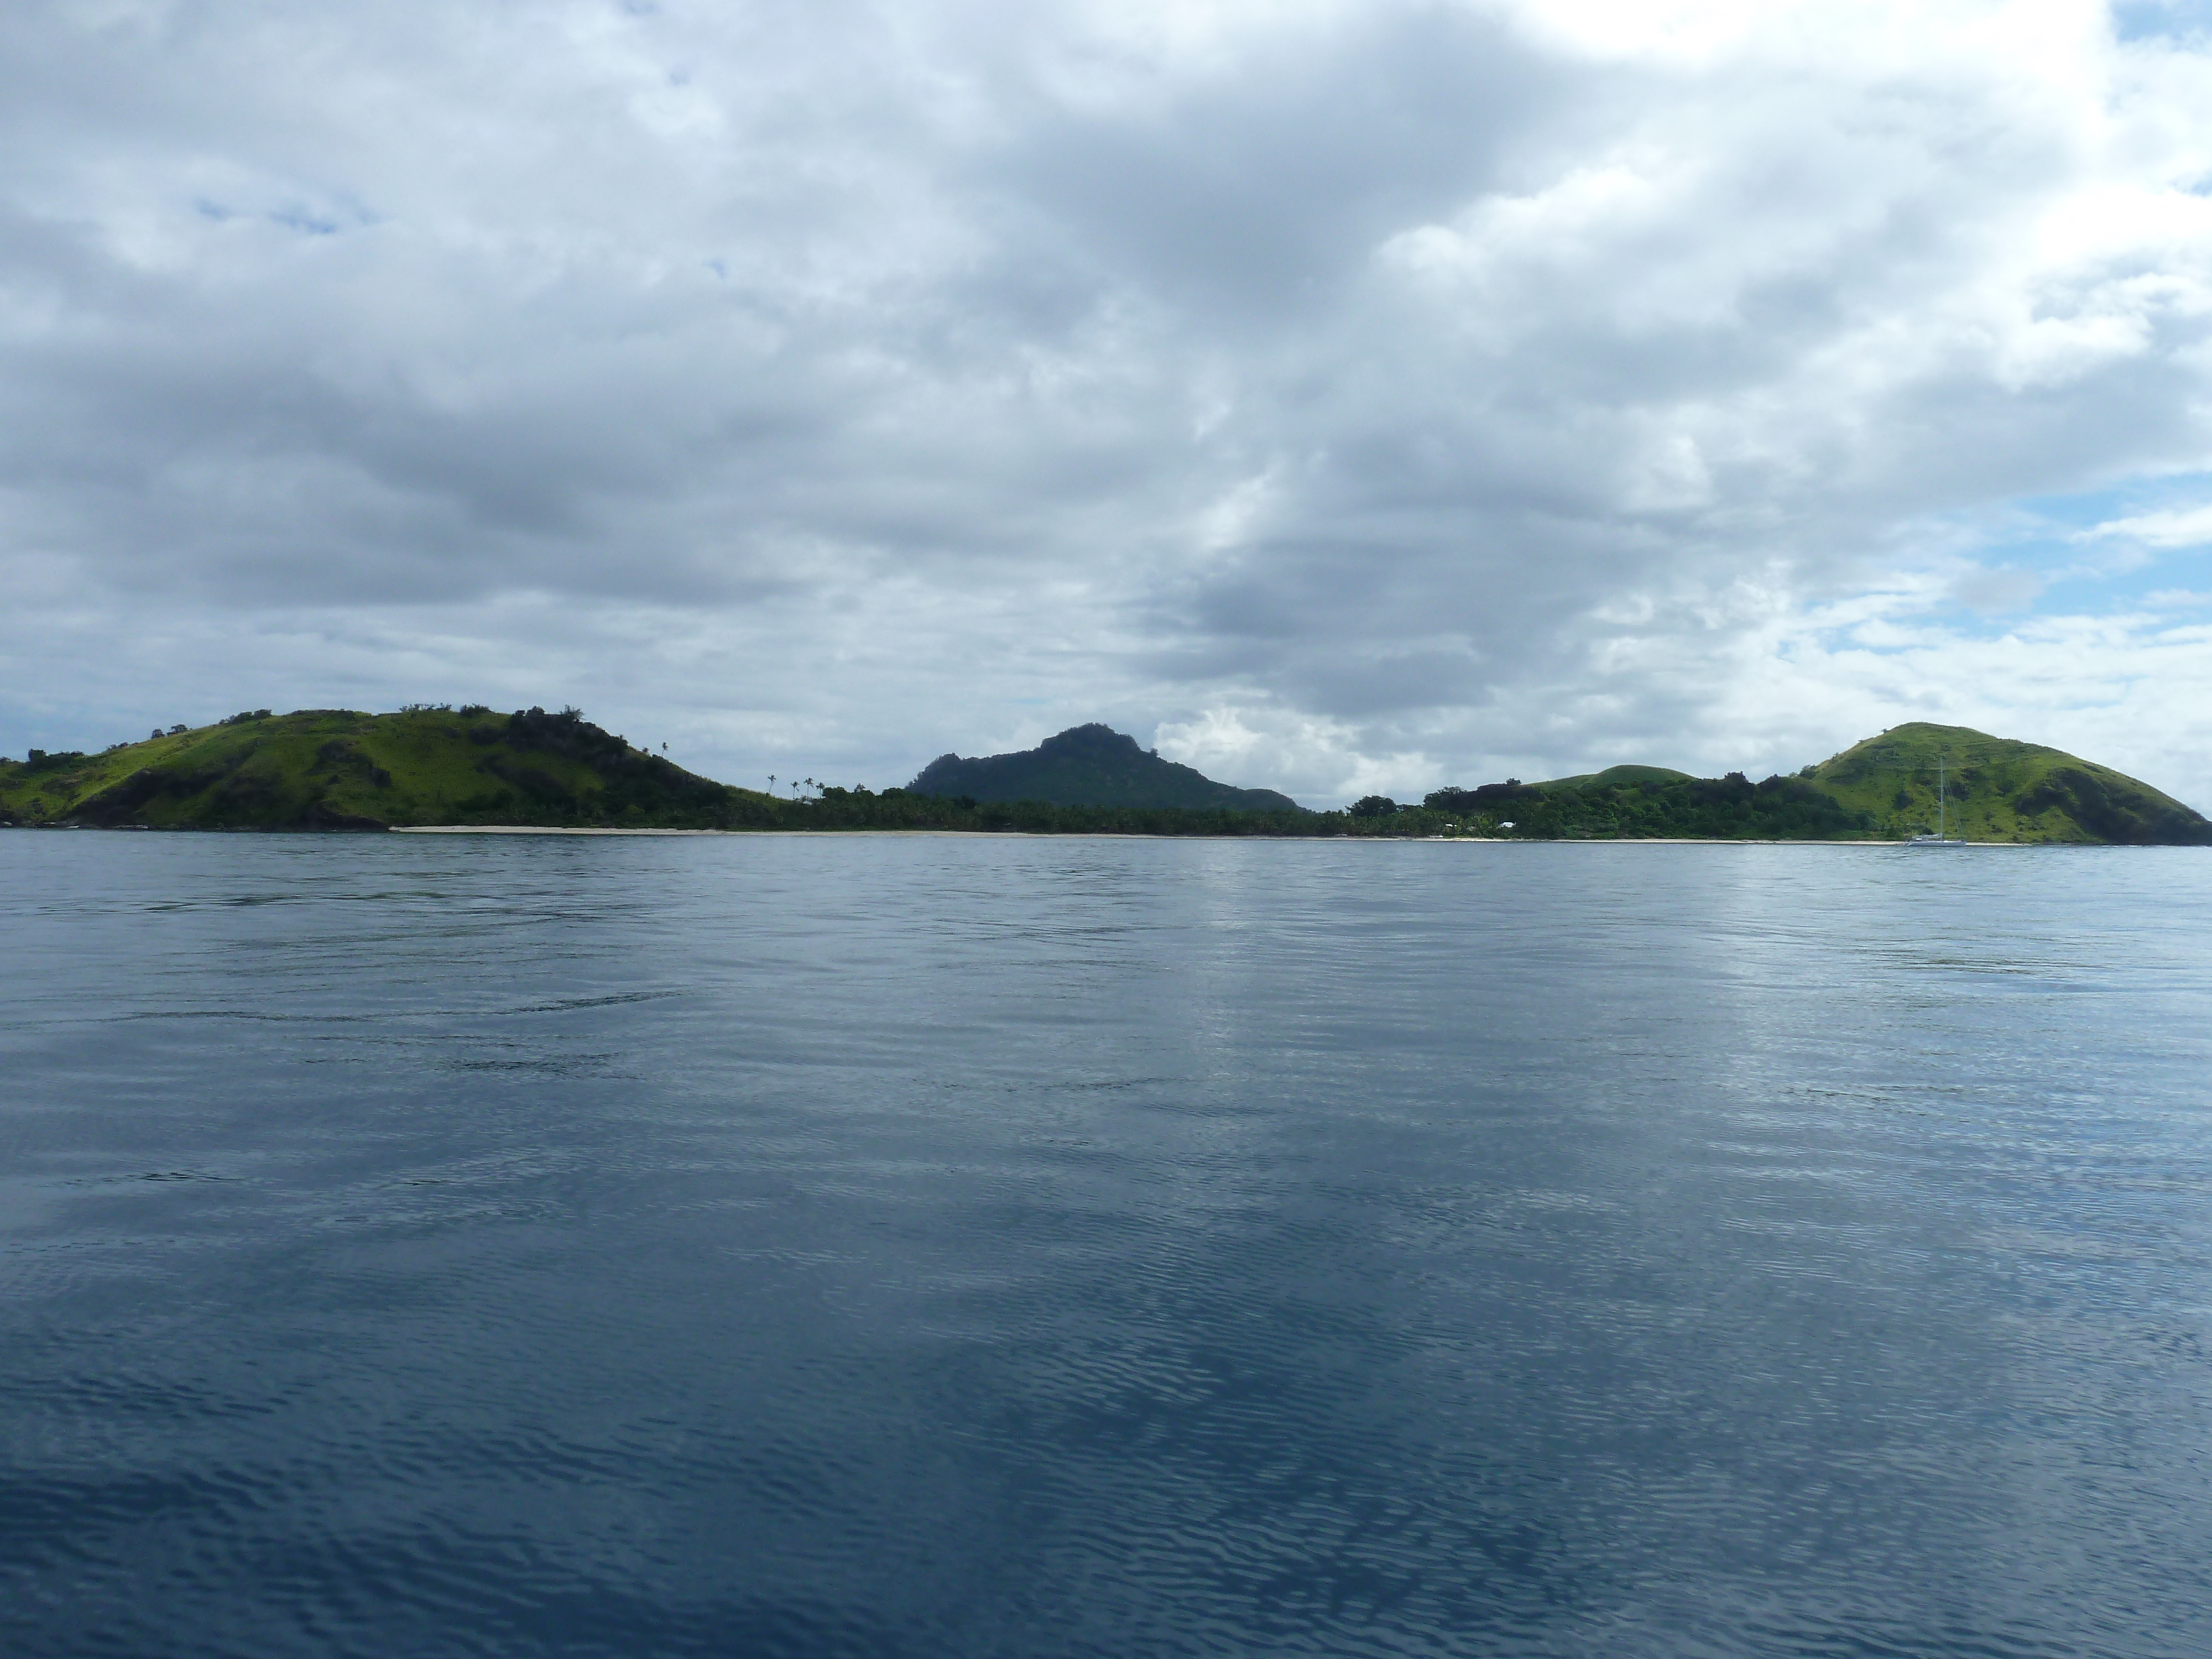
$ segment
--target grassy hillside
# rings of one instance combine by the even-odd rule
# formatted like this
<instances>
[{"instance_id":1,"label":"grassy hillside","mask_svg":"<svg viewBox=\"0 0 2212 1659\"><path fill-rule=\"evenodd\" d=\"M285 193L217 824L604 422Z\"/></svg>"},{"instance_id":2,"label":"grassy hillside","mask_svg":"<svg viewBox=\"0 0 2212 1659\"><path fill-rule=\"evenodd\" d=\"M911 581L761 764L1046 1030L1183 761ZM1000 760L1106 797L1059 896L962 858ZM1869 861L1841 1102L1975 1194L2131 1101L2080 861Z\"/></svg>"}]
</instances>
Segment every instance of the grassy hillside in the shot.
<instances>
[{"instance_id":1,"label":"grassy hillside","mask_svg":"<svg viewBox=\"0 0 2212 1659\"><path fill-rule=\"evenodd\" d=\"M1613 766L1597 773L1576 775L1539 782L1530 787L1547 791L1607 789L1623 787L1691 781L1691 775L1665 768L1631 763Z\"/></svg>"},{"instance_id":2,"label":"grassy hillside","mask_svg":"<svg viewBox=\"0 0 2212 1659\"><path fill-rule=\"evenodd\" d=\"M2192 842L2206 840L2212 829L2196 811L2139 781L2053 748L1989 736L1969 728L1914 722L1870 738L1802 774L1849 810L1871 817L1884 836L1902 836L1937 828L1938 756L1943 757L1948 831L1969 840L2035 842L2108 843Z\"/></svg>"},{"instance_id":3,"label":"grassy hillside","mask_svg":"<svg viewBox=\"0 0 2212 1659\"><path fill-rule=\"evenodd\" d=\"M949 753L927 766L907 788L916 794L988 802L1037 801L1055 805L1279 812L1301 810L1287 796L1263 789L1242 789L1213 781L1190 767L1162 759L1138 745L1134 739L1096 723L1065 730L1030 750L968 760Z\"/></svg>"},{"instance_id":4,"label":"grassy hillside","mask_svg":"<svg viewBox=\"0 0 2212 1659\"><path fill-rule=\"evenodd\" d=\"M1944 757L1949 833L1972 841L2090 844L2212 844L2212 823L2184 805L2124 775L2048 747L1996 738L1966 728L1916 723L1899 726L1789 777L1696 779L1663 769L1629 766L1533 785L1511 782L1433 792L1419 809L1401 809L1391 820L1405 834L1429 823L1447 833L1505 834L1518 838L1625 839L1671 836L1726 839L1898 840L1937 828L1937 759Z\"/></svg>"},{"instance_id":5,"label":"grassy hillside","mask_svg":"<svg viewBox=\"0 0 2212 1659\"><path fill-rule=\"evenodd\" d=\"M75 823L98 827L378 829L390 825L510 823L708 825L741 816L749 794L694 775L586 722L573 712L416 708L390 714L313 709L279 716L263 711L90 754L37 754L28 763L0 762L0 817L19 823Z\"/></svg>"}]
</instances>

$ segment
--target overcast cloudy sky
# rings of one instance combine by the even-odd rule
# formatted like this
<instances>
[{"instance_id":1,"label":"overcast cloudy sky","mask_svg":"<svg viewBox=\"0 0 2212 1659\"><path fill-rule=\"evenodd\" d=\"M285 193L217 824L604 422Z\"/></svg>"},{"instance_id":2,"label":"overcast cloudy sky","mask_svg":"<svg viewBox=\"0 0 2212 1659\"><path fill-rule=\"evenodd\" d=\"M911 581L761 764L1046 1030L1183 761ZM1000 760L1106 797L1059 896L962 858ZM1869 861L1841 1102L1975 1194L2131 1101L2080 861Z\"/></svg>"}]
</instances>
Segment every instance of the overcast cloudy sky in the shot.
<instances>
[{"instance_id":1,"label":"overcast cloudy sky","mask_svg":"<svg viewBox=\"0 0 2212 1659\"><path fill-rule=\"evenodd\" d=\"M0 24L0 749L89 747L252 707L568 703L714 776L899 783L939 751L994 752L1098 718L1233 782L1283 787L1310 804L1641 759L1702 771L1791 769L1904 719L1951 720L2087 752L2212 810L2212 22L2203 6L1130 0L8 0Z\"/></svg>"}]
</instances>

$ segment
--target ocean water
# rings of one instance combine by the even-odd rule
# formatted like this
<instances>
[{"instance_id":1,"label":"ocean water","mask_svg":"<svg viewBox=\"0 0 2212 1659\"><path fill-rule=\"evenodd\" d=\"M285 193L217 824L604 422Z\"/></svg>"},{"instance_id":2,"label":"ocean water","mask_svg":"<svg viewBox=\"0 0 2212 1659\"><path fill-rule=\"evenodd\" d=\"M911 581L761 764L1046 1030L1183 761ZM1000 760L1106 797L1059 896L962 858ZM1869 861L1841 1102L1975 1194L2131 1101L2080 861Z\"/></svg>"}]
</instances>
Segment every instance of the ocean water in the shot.
<instances>
[{"instance_id":1,"label":"ocean water","mask_svg":"<svg viewBox=\"0 0 2212 1659\"><path fill-rule=\"evenodd\" d=\"M574 839L25 834L0 834L0 1654L34 1656L2180 1656L2212 1654L2212 854L2201 851L1296 843L936 838Z\"/></svg>"}]
</instances>

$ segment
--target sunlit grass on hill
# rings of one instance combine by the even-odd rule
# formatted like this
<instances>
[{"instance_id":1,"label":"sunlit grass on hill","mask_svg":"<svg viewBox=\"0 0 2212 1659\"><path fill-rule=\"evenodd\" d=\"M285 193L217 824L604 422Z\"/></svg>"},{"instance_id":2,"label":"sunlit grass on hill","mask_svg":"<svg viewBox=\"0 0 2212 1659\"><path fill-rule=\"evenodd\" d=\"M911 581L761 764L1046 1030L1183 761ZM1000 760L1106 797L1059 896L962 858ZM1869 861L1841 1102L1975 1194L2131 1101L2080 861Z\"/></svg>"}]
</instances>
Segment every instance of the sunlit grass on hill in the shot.
<instances>
[{"instance_id":1,"label":"sunlit grass on hill","mask_svg":"<svg viewBox=\"0 0 2212 1659\"><path fill-rule=\"evenodd\" d=\"M2125 775L2047 746L1994 737L1965 727L1914 722L1895 727L1848 749L1803 774L1848 809L1870 815L1887 836L1934 831L1941 821L1954 836L1975 841L2080 843L2197 840L2205 821L2182 803ZM1939 771L1945 801L1938 811Z\"/></svg>"},{"instance_id":2,"label":"sunlit grass on hill","mask_svg":"<svg viewBox=\"0 0 2212 1659\"><path fill-rule=\"evenodd\" d=\"M205 727L168 732L94 755L52 754L0 768L0 812L21 823L72 822L100 827L367 829L398 825L543 823L704 824L726 821L749 794L692 775L586 722L573 711L501 714L482 708L417 707L391 714L310 709L282 715L255 710Z\"/></svg>"}]
</instances>

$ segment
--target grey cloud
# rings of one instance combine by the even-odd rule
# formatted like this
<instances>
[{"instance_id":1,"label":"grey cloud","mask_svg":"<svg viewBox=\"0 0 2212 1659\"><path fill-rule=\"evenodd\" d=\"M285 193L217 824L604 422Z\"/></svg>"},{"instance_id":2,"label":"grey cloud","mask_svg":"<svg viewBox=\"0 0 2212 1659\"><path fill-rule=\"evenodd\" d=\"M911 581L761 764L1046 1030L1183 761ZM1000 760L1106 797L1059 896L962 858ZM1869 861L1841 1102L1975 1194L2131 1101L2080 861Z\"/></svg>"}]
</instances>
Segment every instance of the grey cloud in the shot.
<instances>
[{"instance_id":1,"label":"grey cloud","mask_svg":"<svg viewBox=\"0 0 2212 1659\"><path fill-rule=\"evenodd\" d=\"M982 159L979 180L1007 191L1048 231L1042 244L1091 263L1106 281L1128 281L1176 306L1186 319L1247 338L1327 314L1360 274L1374 245L1396 230L1446 212L1492 186L1528 126L1573 96L1571 82L1494 20L1437 7L1362 12L1314 37L1260 40L1231 74L1198 74L1168 94L1100 109L1053 100L1034 84L1009 87L1008 105L1023 118L1014 139Z\"/></svg>"},{"instance_id":2,"label":"grey cloud","mask_svg":"<svg viewBox=\"0 0 2212 1659\"><path fill-rule=\"evenodd\" d=\"M1712 729L1717 744L1802 741L1731 697L1814 608L1911 568L1922 525L2207 463L2204 240L2141 227L2051 253L2069 196L2166 188L2203 62L2169 47L2133 69L2083 60L2073 92L2139 125L2136 159L2096 149L2055 91L1947 46L1900 64L1782 40L1700 61L1566 51L1510 7L1403 4L1274 15L1050 7L528 4L206 4L19 5L0 28L0 567L48 617L161 618L165 671L94 680L34 649L3 665L0 740L70 719L144 726L164 686L251 704L283 694L217 689L264 673L310 702L435 696L440 672L693 730L710 766L802 750L895 778L940 749L1004 746L1094 714L1212 733L1271 783L1415 782ZM1877 702L1806 683L1803 700L1845 740ZM344 639L326 670L283 641Z\"/></svg>"}]
</instances>

